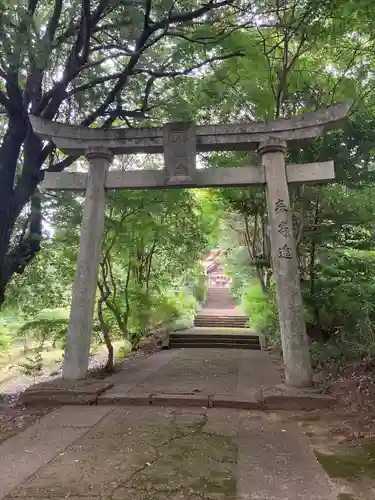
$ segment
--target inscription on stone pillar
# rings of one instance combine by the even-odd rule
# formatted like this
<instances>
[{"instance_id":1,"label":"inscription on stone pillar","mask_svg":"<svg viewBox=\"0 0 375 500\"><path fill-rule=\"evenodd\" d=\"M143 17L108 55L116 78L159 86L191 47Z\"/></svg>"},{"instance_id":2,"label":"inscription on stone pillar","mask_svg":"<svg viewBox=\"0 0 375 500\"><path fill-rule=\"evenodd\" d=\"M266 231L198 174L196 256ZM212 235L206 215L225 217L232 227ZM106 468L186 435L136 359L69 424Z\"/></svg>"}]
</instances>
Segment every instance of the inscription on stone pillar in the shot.
<instances>
[{"instance_id":1,"label":"inscription on stone pillar","mask_svg":"<svg viewBox=\"0 0 375 500\"><path fill-rule=\"evenodd\" d=\"M195 126L188 122L175 122L164 125L164 140L165 180L166 185L185 185L194 184L196 167L196 135Z\"/></svg>"},{"instance_id":2,"label":"inscription on stone pillar","mask_svg":"<svg viewBox=\"0 0 375 500\"><path fill-rule=\"evenodd\" d=\"M280 220L277 226L277 231L281 236L287 240L291 237L291 232L287 218L289 210L285 201L281 199L277 199L275 203L275 214ZM286 243L278 247L277 253L279 258L284 259L292 259L293 255L292 250L288 244Z\"/></svg>"}]
</instances>

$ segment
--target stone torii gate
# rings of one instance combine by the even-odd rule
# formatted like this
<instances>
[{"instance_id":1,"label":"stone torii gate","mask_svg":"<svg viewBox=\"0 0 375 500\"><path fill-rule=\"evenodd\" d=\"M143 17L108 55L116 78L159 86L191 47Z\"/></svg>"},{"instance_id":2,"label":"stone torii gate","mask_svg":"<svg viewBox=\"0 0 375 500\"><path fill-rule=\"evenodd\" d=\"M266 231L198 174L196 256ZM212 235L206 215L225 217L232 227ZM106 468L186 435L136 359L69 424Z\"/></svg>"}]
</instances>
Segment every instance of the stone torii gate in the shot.
<instances>
[{"instance_id":1,"label":"stone torii gate","mask_svg":"<svg viewBox=\"0 0 375 500\"><path fill-rule=\"evenodd\" d=\"M63 378L73 380L85 378L87 372L99 261L104 228L105 191L109 189L137 189L215 187L236 187L256 184L266 186L272 258L275 274L277 299L286 381L288 385L298 387L310 386L312 382L311 364L304 318L288 185L290 183L316 183L335 179L333 161L298 165L285 163L287 148L300 148L305 142L340 124L349 111L349 103L339 103L329 108L287 119L282 118L266 123L195 126L184 122L170 123L162 127L127 129L96 129L48 121L38 117L29 116L34 132L42 139L51 141L66 154L85 155L89 162L89 174L72 172L46 173L42 188L49 190L62 190L85 191L85 197L76 275L73 291L63 371ZM196 152L247 150L258 149L262 165L237 168L196 169ZM164 171L108 171L114 154L163 153L165 162Z\"/></svg>"}]
</instances>

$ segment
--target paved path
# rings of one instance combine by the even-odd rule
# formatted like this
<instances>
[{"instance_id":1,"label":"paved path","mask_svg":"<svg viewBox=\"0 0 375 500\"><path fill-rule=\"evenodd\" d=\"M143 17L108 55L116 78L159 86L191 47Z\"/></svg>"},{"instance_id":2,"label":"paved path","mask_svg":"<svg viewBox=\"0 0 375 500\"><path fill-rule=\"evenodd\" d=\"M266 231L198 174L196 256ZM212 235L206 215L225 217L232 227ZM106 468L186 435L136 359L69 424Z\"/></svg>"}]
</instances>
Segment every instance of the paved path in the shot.
<instances>
[{"instance_id":1,"label":"paved path","mask_svg":"<svg viewBox=\"0 0 375 500\"><path fill-rule=\"evenodd\" d=\"M113 376L115 386L107 393L156 393L183 394L198 393L205 395L253 391L260 387L267 388L273 387L281 382L279 372L268 353L259 351L214 348L210 349L174 349L163 351L142 361L131 364L127 364L122 372Z\"/></svg>"},{"instance_id":2,"label":"paved path","mask_svg":"<svg viewBox=\"0 0 375 500\"><path fill-rule=\"evenodd\" d=\"M61 500L206 500L337 500L337 494L314 457L308 442L295 421L283 414L222 409L157 407L152 405L126 407L100 406L65 406L45 416L36 424L0 445L0 499ZM127 363L122 373L112 376L116 386L112 390L134 393L167 391L172 394L199 391L204 394L219 392L229 393L251 389L258 385L273 385L279 381L278 371L266 353L236 350L203 350L188 349L166 351L137 362Z\"/></svg>"},{"instance_id":3,"label":"paved path","mask_svg":"<svg viewBox=\"0 0 375 500\"><path fill-rule=\"evenodd\" d=\"M268 414L230 410L217 410L134 407L128 409L108 407L77 407L69 406L60 409L42 418L38 424L0 446L0 498L38 500L52 499L89 500L256 500L336 500L337 495L313 455L307 440L295 422L279 422Z\"/></svg>"}]
</instances>

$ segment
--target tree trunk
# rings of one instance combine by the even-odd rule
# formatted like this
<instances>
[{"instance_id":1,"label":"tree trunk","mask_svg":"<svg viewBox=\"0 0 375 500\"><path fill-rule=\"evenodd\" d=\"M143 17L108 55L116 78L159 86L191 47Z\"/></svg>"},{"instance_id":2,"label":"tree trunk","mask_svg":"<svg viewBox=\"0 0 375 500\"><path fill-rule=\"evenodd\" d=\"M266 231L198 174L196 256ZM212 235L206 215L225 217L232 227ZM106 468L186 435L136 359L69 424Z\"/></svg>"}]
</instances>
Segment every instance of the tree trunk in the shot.
<instances>
[{"instance_id":1,"label":"tree trunk","mask_svg":"<svg viewBox=\"0 0 375 500\"><path fill-rule=\"evenodd\" d=\"M110 372L110 373L114 371L114 351L112 343L110 338L108 325L106 323L104 319L103 312L103 304L105 300L101 294L101 296L98 301L98 313L97 311L98 318L101 328L103 335L104 341L106 345L108 352L108 356L106 366L106 371Z\"/></svg>"},{"instance_id":2,"label":"tree trunk","mask_svg":"<svg viewBox=\"0 0 375 500\"><path fill-rule=\"evenodd\" d=\"M17 242L11 242L11 236L18 217L33 194L40 180L41 156L41 142L29 129L29 124L27 115L21 105L15 116L10 116L8 126L0 151L0 307L4 301L6 286L14 273L22 272L27 264L39 250L41 230L40 198L34 198L29 230L25 230ZM21 176L15 186L16 169L18 164L21 147L24 142L24 158Z\"/></svg>"},{"instance_id":3,"label":"tree trunk","mask_svg":"<svg viewBox=\"0 0 375 500\"><path fill-rule=\"evenodd\" d=\"M315 233L316 233L319 221L319 200L317 197L315 204L314 225L311 243L310 254L309 272L310 286L310 294L312 301L313 307L312 307L314 318L314 322L318 332L319 332L319 340L324 342L324 334L321 328L321 323L320 312L318 306L315 301L316 285L315 264L316 266L316 253L317 247L315 239Z\"/></svg>"}]
</instances>

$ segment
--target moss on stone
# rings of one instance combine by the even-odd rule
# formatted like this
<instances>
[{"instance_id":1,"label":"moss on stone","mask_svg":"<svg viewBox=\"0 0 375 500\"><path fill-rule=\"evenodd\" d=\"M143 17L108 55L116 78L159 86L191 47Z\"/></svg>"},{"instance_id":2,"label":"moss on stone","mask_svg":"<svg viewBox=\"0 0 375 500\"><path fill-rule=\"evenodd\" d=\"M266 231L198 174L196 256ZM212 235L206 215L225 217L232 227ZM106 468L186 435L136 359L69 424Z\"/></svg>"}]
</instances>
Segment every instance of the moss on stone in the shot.
<instances>
[{"instance_id":1,"label":"moss on stone","mask_svg":"<svg viewBox=\"0 0 375 500\"><path fill-rule=\"evenodd\" d=\"M333 478L344 478L351 480L361 477L375 478L375 441L364 441L356 448L355 452L341 454L327 455L316 451L316 457L329 476Z\"/></svg>"},{"instance_id":2,"label":"moss on stone","mask_svg":"<svg viewBox=\"0 0 375 500\"><path fill-rule=\"evenodd\" d=\"M140 465L141 469L139 473L134 474L127 486L138 492L146 492L155 500L164 500L166 496L176 491L188 498L192 497L204 500L236 500L236 486L235 471L237 455L237 444L233 438L219 435L213 435L201 432L207 420L205 416L196 416L192 415L184 421L174 422L169 428L170 438L155 446L156 456L154 460L145 467L141 467L147 459ZM148 432L152 431L149 427Z\"/></svg>"},{"instance_id":3,"label":"moss on stone","mask_svg":"<svg viewBox=\"0 0 375 500\"><path fill-rule=\"evenodd\" d=\"M346 493L340 493L337 498L337 500L355 500L355 497L353 495Z\"/></svg>"}]
</instances>

